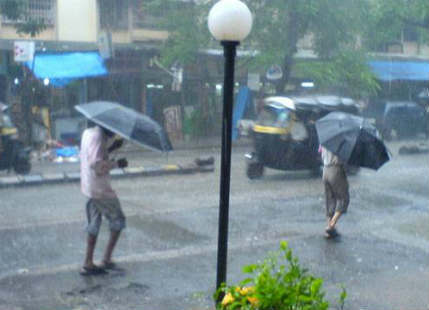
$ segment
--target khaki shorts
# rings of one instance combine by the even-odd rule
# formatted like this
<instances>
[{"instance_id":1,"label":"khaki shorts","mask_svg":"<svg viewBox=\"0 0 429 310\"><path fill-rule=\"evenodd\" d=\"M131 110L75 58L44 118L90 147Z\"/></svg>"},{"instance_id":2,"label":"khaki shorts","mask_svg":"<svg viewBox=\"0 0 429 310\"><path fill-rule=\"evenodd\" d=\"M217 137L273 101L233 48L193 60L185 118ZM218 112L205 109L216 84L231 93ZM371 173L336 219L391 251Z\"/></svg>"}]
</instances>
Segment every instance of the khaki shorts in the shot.
<instances>
[{"instance_id":1,"label":"khaki shorts","mask_svg":"<svg viewBox=\"0 0 429 310\"><path fill-rule=\"evenodd\" d=\"M96 199L90 198L86 205L86 211L88 223L87 227L87 231L90 235L97 236L102 222L102 215L107 219L109 223L109 227L111 231L120 231L125 228L126 224L125 217L122 211L119 200L117 198L109 199Z\"/></svg>"},{"instance_id":2,"label":"khaki shorts","mask_svg":"<svg viewBox=\"0 0 429 310\"><path fill-rule=\"evenodd\" d=\"M349 186L346 174L343 166L338 165L334 166L325 166L323 170L323 181L325 189L326 205L326 217L331 218L334 214L337 211L341 213L346 213L348 208L350 198L349 197Z\"/></svg>"}]
</instances>

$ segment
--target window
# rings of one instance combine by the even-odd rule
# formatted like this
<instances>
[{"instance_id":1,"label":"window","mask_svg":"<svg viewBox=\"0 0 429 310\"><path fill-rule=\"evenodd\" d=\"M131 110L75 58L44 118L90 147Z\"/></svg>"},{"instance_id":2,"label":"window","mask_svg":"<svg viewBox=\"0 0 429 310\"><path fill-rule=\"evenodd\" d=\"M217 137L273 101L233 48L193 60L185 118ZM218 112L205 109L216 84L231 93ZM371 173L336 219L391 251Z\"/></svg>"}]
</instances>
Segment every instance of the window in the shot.
<instances>
[{"instance_id":1,"label":"window","mask_svg":"<svg viewBox=\"0 0 429 310\"><path fill-rule=\"evenodd\" d=\"M28 0L22 4L22 10L23 12L21 17L17 20L10 20L3 16L2 17L2 21L8 23L21 23L29 21L30 19L35 20L41 20L48 26L54 25L55 21L55 11L54 0Z\"/></svg>"},{"instance_id":2,"label":"window","mask_svg":"<svg viewBox=\"0 0 429 310\"><path fill-rule=\"evenodd\" d=\"M159 29L162 22L162 18L165 12L165 8L163 7L158 10L155 10L149 14L143 9L143 4L141 0L135 0L133 3L133 28L144 28Z\"/></svg>"},{"instance_id":3,"label":"window","mask_svg":"<svg viewBox=\"0 0 429 310\"><path fill-rule=\"evenodd\" d=\"M419 35L417 30L416 27L408 26L406 26L403 31L403 35L404 41L411 42L417 42L419 38Z\"/></svg>"},{"instance_id":4,"label":"window","mask_svg":"<svg viewBox=\"0 0 429 310\"><path fill-rule=\"evenodd\" d=\"M258 124L264 126L283 127L287 127L290 122L291 116L291 112L287 109L277 108L269 105L265 105L262 109L258 119Z\"/></svg>"},{"instance_id":5,"label":"window","mask_svg":"<svg viewBox=\"0 0 429 310\"><path fill-rule=\"evenodd\" d=\"M169 12L180 11L178 10L194 5L191 1L182 0L178 0L175 2L167 2L162 4L155 9L154 9L149 13L143 9L143 0L129 0L132 1L133 21L133 27L136 28L163 29L163 24L165 24L165 17L169 16Z\"/></svg>"},{"instance_id":6,"label":"window","mask_svg":"<svg viewBox=\"0 0 429 310\"><path fill-rule=\"evenodd\" d=\"M100 0L99 5L100 3L100 24L102 29L108 29L123 30L128 29L128 14L129 0L116 1L110 0Z\"/></svg>"}]
</instances>

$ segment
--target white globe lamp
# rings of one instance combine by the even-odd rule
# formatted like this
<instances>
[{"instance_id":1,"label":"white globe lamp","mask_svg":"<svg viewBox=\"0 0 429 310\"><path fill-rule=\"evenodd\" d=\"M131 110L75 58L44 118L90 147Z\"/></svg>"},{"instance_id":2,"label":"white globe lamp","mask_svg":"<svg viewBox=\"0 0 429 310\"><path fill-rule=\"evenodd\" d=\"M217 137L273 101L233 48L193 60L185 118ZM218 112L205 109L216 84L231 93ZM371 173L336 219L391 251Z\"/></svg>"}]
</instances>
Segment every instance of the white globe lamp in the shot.
<instances>
[{"instance_id":1,"label":"white globe lamp","mask_svg":"<svg viewBox=\"0 0 429 310\"><path fill-rule=\"evenodd\" d=\"M251 31L252 23L252 16L250 11L244 3L238 0L221 0L215 4L209 12L208 21L208 27L213 37L220 41L241 41L245 39Z\"/></svg>"}]
</instances>

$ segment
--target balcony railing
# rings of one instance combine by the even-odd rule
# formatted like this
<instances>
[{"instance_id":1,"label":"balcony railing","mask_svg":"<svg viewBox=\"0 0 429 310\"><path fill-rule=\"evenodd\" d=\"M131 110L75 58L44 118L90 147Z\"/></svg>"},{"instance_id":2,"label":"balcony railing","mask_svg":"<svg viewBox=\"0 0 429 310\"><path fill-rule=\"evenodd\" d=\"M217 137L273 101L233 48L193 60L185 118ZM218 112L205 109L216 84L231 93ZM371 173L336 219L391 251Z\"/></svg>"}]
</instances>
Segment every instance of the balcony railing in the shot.
<instances>
[{"instance_id":1,"label":"balcony railing","mask_svg":"<svg viewBox=\"0 0 429 310\"><path fill-rule=\"evenodd\" d=\"M53 26L55 23L55 0L29 0L28 2L24 2L23 4L21 17L16 20L9 19L2 15L1 18L2 23L11 23L9 24L23 23L27 22L31 19L32 20L36 20L43 21L45 25L49 26Z\"/></svg>"},{"instance_id":2,"label":"balcony railing","mask_svg":"<svg viewBox=\"0 0 429 310\"><path fill-rule=\"evenodd\" d=\"M161 27L162 22L162 18L161 16L151 15L144 11L142 7L144 7L143 6L140 1L136 1L133 3L132 14L133 12L132 20L133 28L138 29L143 29L141 28L150 29L155 29L159 30Z\"/></svg>"},{"instance_id":3,"label":"balcony railing","mask_svg":"<svg viewBox=\"0 0 429 310\"><path fill-rule=\"evenodd\" d=\"M100 25L102 29L128 29L128 0L122 1L116 1L100 2Z\"/></svg>"}]
</instances>

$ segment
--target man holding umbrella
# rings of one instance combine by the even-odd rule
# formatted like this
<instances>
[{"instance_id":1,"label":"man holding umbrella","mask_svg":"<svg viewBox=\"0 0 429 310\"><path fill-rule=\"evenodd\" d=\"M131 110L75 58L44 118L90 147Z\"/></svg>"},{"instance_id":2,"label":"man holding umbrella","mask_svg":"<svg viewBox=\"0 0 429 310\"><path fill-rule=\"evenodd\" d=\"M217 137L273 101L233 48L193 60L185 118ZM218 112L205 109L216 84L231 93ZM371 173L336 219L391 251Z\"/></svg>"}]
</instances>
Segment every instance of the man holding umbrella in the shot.
<instances>
[{"instance_id":1,"label":"man holding umbrella","mask_svg":"<svg viewBox=\"0 0 429 310\"><path fill-rule=\"evenodd\" d=\"M335 227L339 219L347 210L349 203L349 188L345 169L344 165L359 167L363 167L377 170L390 159L389 152L381 139L376 128L365 119L356 115L342 112L332 112L316 121L316 128L321 149L323 163L324 167L323 174L323 180L325 187L327 216L328 218L328 224L326 228L326 236L331 237L337 235Z\"/></svg>"},{"instance_id":2,"label":"man holding umbrella","mask_svg":"<svg viewBox=\"0 0 429 310\"><path fill-rule=\"evenodd\" d=\"M325 230L325 237L329 238L337 236L338 234L335 227L342 214L346 213L349 203L349 187L345 167L339 158L334 154L322 146L320 147L323 164L323 177L322 177L325 190L326 206L327 226Z\"/></svg>"},{"instance_id":3,"label":"man holding umbrella","mask_svg":"<svg viewBox=\"0 0 429 310\"><path fill-rule=\"evenodd\" d=\"M124 168L129 164L125 158L114 161L109 159L109 153L121 147L124 140L116 140L108 147L109 139L113 137L114 133L103 127L97 125L88 128L83 132L81 144L81 191L88 199L86 206L86 211L88 223L87 228L87 243L86 254L83 266L80 272L81 275L93 275L105 273L105 269L112 269L116 266L112 261L112 254L118 240L121 232L125 227L125 217L121 208L120 203L115 192L112 188L110 182L110 170L116 168ZM100 266L94 265L93 256L102 219L102 215L109 221L110 231L110 237Z\"/></svg>"},{"instance_id":4,"label":"man holding umbrella","mask_svg":"<svg viewBox=\"0 0 429 310\"><path fill-rule=\"evenodd\" d=\"M127 159L120 159L116 162L108 159L108 154L122 145L122 140L118 140L108 147L108 139L116 134L143 147L162 152L167 152L172 150L171 144L163 128L153 120L146 116L118 103L105 101L95 101L75 106L76 110L83 114L89 120L97 124L97 126L85 130L82 137L81 148L81 186L83 194L89 198L87 205L88 232L87 250L84 265L81 271L83 275L103 273L107 269L113 269L116 265L111 261L112 254L121 231L125 226L125 218L118 199L110 184L110 170L117 167L122 169L128 165ZM93 254L101 221L102 214L109 220L111 232L109 242L106 248L101 266L96 266L93 261Z\"/></svg>"}]
</instances>

